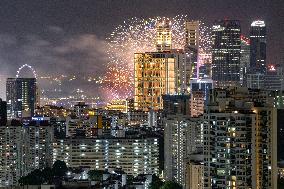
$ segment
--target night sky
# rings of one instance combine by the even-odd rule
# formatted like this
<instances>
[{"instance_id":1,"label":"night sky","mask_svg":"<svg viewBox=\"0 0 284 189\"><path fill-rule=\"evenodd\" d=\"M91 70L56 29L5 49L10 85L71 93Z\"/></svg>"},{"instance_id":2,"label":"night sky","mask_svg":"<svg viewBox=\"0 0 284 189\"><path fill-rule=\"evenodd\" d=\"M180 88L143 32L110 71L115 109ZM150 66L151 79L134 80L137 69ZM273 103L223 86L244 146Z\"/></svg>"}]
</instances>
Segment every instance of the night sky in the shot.
<instances>
[{"instance_id":1,"label":"night sky","mask_svg":"<svg viewBox=\"0 0 284 189\"><path fill-rule=\"evenodd\" d=\"M49 0L0 0L0 77L1 81L0 88L0 97L5 98L5 83L6 77L14 77L18 67L23 64L29 64L33 66L39 75L55 74L78 75L103 74L107 60L105 51L106 45L105 39L111 33L114 28L125 20L132 17L140 17L144 18L158 16L175 16L179 14L187 14L190 19L201 19L210 27L215 19L240 19L242 27L242 32L247 36L250 23L256 19L262 19L266 22L268 35L268 63L283 63L284 57L284 41L283 37L284 31L284 0L190 0L115 0L111 1L105 0L57 0L53 1ZM67 88L71 90L77 86L68 86Z\"/></svg>"}]
</instances>

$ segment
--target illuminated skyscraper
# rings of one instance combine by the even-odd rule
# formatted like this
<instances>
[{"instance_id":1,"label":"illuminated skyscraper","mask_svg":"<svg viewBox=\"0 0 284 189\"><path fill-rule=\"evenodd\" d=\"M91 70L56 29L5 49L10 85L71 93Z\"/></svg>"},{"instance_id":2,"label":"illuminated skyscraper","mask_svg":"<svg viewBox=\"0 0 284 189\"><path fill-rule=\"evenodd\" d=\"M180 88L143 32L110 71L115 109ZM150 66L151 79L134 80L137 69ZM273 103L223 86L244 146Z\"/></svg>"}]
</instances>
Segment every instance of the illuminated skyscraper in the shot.
<instances>
[{"instance_id":1,"label":"illuminated skyscraper","mask_svg":"<svg viewBox=\"0 0 284 189\"><path fill-rule=\"evenodd\" d=\"M240 66L240 83L242 86L246 86L246 76L249 70L250 62L250 40L244 36L242 34L241 39L241 49Z\"/></svg>"},{"instance_id":2,"label":"illuminated skyscraper","mask_svg":"<svg viewBox=\"0 0 284 189\"><path fill-rule=\"evenodd\" d=\"M189 80L198 78L198 55L199 41L200 33L199 28L200 22L198 21L186 21L185 24L186 40L185 51L187 55L187 64L189 64L189 66L187 66L187 71L189 75L188 79L187 77L188 82L187 82L189 85Z\"/></svg>"},{"instance_id":3,"label":"illuminated skyscraper","mask_svg":"<svg viewBox=\"0 0 284 189\"><path fill-rule=\"evenodd\" d=\"M6 84L6 89L7 111L7 115L8 119L20 118L25 117L32 117L34 114L34 112L36 104L36 79L34 78L8 78Z\"/></svg>"},{"instance_id":4,"label":"illuminated skyscraper","mask_svg":"<svg viewBox=\"0 0 284 189\"><path fill-rule=\"evenodd\" d=\"M250 35L250 69L251 73L256 73L265 74L266 72L266 27L264 21L258 20L253 22L252 22L251 26Z\"/></svg>"},{"instance_id":5,"label":"illuminated skyscraper","mask_svg":"<svg viewBox=\"0 0 284 189\"><path fill-rule=\"evenodd\" d=\"M241 29L239 20L220 20L215 22L213 26L213 33L212 31L213 36L212 57L212 78L216 86L222 88L228 86L234 86L240 84L240 56L241 44L240 35Z\"/></svg>"},{"instance_id":6,"label":"illuminated skyscraper","mask_svg":"<svg viewBox=\"0 0 284 189\"><path fill-rule=\"evenodd\" d=\"M158 52L166 51L172 49L172 41L171 26L171 22L168 20L166 19L161 20L163 21L157 22L156 29L156 48Z\"/></svg>"},{"instance_id":7,"label":"illuminated skyscraper","mask_svg":"<svg viewBox=\"0 0 284 189\"><path fill-rule=\"evenodd\" d=\"M184 93L186 89L185 77L185 53L181 50L172 50L165 52L157 52L135 53L134 63L135 73L135 78L134 82L135 86L135 91L134 106L136 110L141 110L148 111L149 109L158 110L163 108L163 102L162 95L169 94L179 94Z\"/></svg>"}]
</instances>

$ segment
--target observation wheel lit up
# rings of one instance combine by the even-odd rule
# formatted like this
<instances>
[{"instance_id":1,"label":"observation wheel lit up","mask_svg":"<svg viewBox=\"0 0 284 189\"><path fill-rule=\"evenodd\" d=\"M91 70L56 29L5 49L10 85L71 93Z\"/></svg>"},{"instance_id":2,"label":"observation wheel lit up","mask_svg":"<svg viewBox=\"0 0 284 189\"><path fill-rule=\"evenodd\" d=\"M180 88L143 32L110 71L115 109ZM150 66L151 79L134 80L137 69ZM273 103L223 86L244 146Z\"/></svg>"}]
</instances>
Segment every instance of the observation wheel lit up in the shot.
<instances>
[{"instance_id":1,"label":"observation wheel lit up","mask_svg":"<svg viewBox=\"0 0 284 189\"><path fill-rule=\"evenodd\" d=\"M37 78L37 75L35 70L31 65L25 64L20 67L19 68L17 71L16 78L18 78L22 69L25 68L27 68L31 70L33 74L34 78Z\"/></svg>"}]
</instances>

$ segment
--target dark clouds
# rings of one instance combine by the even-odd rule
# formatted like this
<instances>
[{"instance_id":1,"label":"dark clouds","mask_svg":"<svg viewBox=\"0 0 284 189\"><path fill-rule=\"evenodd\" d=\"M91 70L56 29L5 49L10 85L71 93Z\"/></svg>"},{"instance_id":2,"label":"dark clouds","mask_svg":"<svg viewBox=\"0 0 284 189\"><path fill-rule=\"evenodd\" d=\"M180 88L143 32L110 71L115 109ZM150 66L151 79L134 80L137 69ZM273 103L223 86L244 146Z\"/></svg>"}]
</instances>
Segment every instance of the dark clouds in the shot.
<instances>
[{"instance_id":1,"label":"dark clouds","mask_svg":"<svg viewBox=\"0 0 284 189\"><path fill-rule=\"evenodd\" d=\"M19 39L16 36L7 34L0 35L0 57L1 67L0 72L1 78L1 97L5 97L5 91L3 90L5 77L14 77L18 68L24 64L28 64L35 68L38 75L43 76L54 76L64 74L64 75L89 76L97 77L105 72L107 61L107 57L106 50L107 46L106 41L100 39L94 34L82 34L70 36L64 35L65 32L61 27L50 26L46 29L49 30L55 35L63 35L57 40L47 40L38 35L31 34ZM70 90L72 90L72 86L69 87ZM73 86L75 88L78 86Z\"/></svg>"}]
</instances>

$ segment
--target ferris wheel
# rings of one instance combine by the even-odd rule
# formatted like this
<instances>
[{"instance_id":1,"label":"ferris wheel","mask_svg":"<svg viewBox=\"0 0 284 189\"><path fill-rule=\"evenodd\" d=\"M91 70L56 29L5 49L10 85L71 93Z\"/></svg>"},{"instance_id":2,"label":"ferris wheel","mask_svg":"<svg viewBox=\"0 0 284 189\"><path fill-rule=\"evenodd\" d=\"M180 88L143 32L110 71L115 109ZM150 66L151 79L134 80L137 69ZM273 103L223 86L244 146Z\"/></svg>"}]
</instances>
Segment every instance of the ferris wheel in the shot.
<instances>
[{"instance_id":1,"label":"ferris wheel","mask_svg":"<svg viewBox=\"0 0 284 189\"><path fill-rule=\"evenodd\" d=\"M35 70L31 65L25 64L20 67L19 68L17 71L16 78L18 78L20 73L22 69L26 67L30 69L32 72L35 78L37 78L37 75Z\"/></svg>"}]
</instances>

